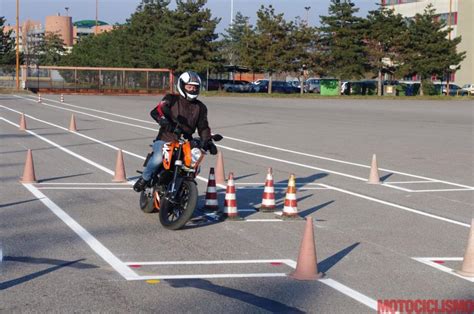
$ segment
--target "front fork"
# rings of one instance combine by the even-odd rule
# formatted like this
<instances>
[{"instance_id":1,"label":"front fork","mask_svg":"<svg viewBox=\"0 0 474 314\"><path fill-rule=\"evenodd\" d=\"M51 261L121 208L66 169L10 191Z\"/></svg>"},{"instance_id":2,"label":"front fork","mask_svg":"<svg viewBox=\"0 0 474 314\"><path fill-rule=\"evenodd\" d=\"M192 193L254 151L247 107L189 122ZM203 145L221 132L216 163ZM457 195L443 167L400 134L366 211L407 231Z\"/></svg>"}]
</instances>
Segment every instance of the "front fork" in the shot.
<instances>
[{"instance_id":1,"label":"front fork","mask_svg":"<svg viewBox=\"0 0 474 314\"><path fill-rule=\"evenodd\" d=\"M177 193L179 190L183 181L183 177L177 175L182 166L181 156L182 152L182 145L180 145L178 151L177 159L176 159L175 163L175 167L173 176L173 180L172 180L168 195L170 196L170 201L175 201Z\"/></svg>"}]
</instances>

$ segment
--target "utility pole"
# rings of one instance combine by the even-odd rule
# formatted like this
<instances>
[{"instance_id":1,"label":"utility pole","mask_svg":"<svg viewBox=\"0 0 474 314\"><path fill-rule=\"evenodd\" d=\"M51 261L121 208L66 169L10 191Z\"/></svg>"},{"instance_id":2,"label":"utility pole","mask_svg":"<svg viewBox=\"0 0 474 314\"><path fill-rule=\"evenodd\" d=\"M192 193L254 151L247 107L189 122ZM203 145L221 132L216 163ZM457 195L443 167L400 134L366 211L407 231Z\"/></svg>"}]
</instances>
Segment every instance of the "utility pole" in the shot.
<instances>
[{"instance_id":1,"label":"utility pole","mask_svg":"<svg viewBox=\"0 0 474 314\"><path fill-rule=\"evenodd\" d=\"M97 36L98 30L98 0L96 0L96 12L95 27L95 33Z\"/></svg>"},{"instance_id":2,"label":"utility pole","mask_svg":"<svg viewBox=\"0 0 474 314\"><path fill-rule=\"evenodd\" d=\"M231 12L230 21L230 25L234 24L233 23L233 21L234 13L233 15L234 7L234 0L231 0Z\"/></svg>"},{"instance_id":3,"label":"utility pole","mask_svg":"<svg viewBox=\"0 0 474 314\"><path fill-rule=\"evenodd\" d=\"M452 13L452 0L450 0L449 3L448 23L448 27L449 31L448 35L448 39L451 40L451 35L452 31L451 29L452 21L451 23ZM450 96L450 87L449 82L450 84L451 69L449 69L447 75L446 96Z\"/></svg>"},{"instance_id":4,"label":"utility pole","mask_svg":"<svg viewBox=\"0 0 474 314\"><path fill-rule=\"evenodd\" d=\"M16 0L16 88L18 91L20 86L19 81L19 36L19 0Z\"/></svg>"},{"instance_id":5,"label":"utility pole","mask_svg":"<svg viewBox=\"0 0 474 314\"><path fill-rule=\"evenodd\" d=\"M309 11L311 8L310 6L306 6L304 7L306 11L306 25L308 25L309 21Z\"/></svg>"}]
</instances>

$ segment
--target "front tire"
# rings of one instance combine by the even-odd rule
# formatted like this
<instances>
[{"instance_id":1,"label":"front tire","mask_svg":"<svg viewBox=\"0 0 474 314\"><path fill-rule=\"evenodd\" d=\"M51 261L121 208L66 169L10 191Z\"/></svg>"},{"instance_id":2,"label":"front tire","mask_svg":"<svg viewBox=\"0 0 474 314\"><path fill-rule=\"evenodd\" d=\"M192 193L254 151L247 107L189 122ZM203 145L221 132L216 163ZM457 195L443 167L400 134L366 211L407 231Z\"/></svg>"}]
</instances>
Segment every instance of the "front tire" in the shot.
<instances>
[{"instance_id":1,"label":"front tire","mask_svg":"<svg viewBox=\"0 0 474 314\"><path fill-rule=\"evenodd\" d=\"M181 229L191 218L196 207L198 196L198 191L195 183L191 181L183 181L183 182L177 196L178 203L174 203L170 201L165 196L162 200L160 208L160 222L166 229L173 230Z\"/></svg>"}]
</instances>

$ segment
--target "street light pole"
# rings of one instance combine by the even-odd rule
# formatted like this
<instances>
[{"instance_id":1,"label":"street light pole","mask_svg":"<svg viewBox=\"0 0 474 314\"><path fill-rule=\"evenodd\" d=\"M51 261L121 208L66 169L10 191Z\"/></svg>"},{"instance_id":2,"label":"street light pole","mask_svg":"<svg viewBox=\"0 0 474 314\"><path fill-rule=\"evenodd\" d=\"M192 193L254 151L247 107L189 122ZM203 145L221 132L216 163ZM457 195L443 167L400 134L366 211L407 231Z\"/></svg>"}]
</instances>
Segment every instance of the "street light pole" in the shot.
<instances>
[{"instance_id":1,"label":"street light pole","mask_svg":"<svg viewBox=\"0 0 474 314\"><path fill-rule=\"evenodd\" d=\"M98 30L98 0L96 0L96 12L95 27L95 33L97 36Z\"/></svg>"},{"instance_id":2,"label":"street light pole","mask_svg":"<svg viewBox=\"0 0 474 314\"><path fill-rule=\"evenodd\" d=\"M307 7L304 7L306 11L306 25L308 25L309 15L309 10L312 8L309 6L305 6Z\"/></svg>"},{"instance_id":3,"label":"street light pole","mask_svg":"<svg viewBox=\"0 0 474 314\"><path fill-rule=\"evenodd\" d=\"M16 89L19 90L19 85L20 87L19 80L19 0L17 0L16 3Z\"/></svg>"},{"instance_id":4,"label":"street light pole","mask_svg":"<svg viewBox=\"0 0 474 314\"><path fill-rule=\"evenodd\" d=\"M231 26L233 24L233 20L234 14L233 15L234 7L234 0L231 0L231 13L230 22Z\"/></svg>"}]
</instances>

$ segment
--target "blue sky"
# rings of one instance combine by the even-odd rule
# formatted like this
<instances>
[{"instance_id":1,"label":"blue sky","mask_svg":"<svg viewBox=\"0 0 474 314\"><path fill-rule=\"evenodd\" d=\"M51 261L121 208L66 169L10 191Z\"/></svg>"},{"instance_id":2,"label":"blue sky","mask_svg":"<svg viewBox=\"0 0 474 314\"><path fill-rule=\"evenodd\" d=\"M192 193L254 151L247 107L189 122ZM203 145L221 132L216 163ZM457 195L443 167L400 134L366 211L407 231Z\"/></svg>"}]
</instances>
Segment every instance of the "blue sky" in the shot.
<instances>
[{"instance_id":1,"label":"blue sky","mask_svg":"<svg viewBox=\"0 0 474 314\"><path fill-rule=\"evenodd\" d=\"M319 22L319 15L326 15L330 0L233 0L234 4L234 14L238 11L251 18L251 22L254 23L256 18L256 12L261 5L273 5L277 13L284 13L287 20L292 20L299 15L302 19L306 17L306 11L304 7L309 6L309 21L311 25L317 25ZM60 14L65 15L65 7L69 7L69 15L73 16L73 21L85 19L95 19L95 0L20 0L20 20L32 19L44 22L46 16ZM118 23L123 23L134 11L141 0L99 0L99 19L107 22L111 24ZM223 32L230 22L231 9L231 0L208 0L207 7L211 9L213 16L222 18L221 22L216 31ZM7 24L15 24L16 4L16 0L0 0L0 16L5 16L7 20ZM377 0L352 0L360 10L359 15L365 16L368 11L377 8L376 4Z\"/></svg>"}]
</instances>

